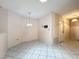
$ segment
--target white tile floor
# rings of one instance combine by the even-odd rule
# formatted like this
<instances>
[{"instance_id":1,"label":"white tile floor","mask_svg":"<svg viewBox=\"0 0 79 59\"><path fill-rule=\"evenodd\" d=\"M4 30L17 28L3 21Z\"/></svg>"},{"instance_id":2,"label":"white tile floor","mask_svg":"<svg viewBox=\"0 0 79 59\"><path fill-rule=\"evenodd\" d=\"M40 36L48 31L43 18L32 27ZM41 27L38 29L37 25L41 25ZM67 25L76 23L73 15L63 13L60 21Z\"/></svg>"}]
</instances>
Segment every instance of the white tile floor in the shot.
<instances>
[{"instance_id":1,"label":"white tile floor","mask_svg":"<svg viewBox=\"0 0 79 59\"><path fill-rule=\"evenodd\" d=\"M62 43L58 45L51 47L53 46L48 46L43 43L36 41L33 42L23 43L9 49L7 53L5 58L3 59L79 59L79 42L74 41L70 42Z\"/></svg>"}]
</instances>

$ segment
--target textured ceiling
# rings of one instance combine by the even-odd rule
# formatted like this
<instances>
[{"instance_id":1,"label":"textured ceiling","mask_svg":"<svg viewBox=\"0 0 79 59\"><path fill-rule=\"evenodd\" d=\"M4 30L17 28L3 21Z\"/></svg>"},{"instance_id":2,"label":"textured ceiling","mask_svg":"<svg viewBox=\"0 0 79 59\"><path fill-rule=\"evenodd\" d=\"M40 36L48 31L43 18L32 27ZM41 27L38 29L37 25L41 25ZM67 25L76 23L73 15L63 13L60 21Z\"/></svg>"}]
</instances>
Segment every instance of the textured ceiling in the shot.
<instances>
[{"instance_id":1,"label":"textured ceiling","mask_svg":"<svg viewBox=\"0 0 79 59\"><path fill-rule=\"evenodd\" d=\"M45 3L41 3L39 0L0 0L0 4L2 7L17 13L18 14L22 15L23 16L27 16L29 11L30 12L32 13L31 16L35 18L39 18L42 17L47 14L51 12L55 12L62 15L74 10L79 8L79 0L47 0L49 1Z\"/></svg>"}]
</instances>

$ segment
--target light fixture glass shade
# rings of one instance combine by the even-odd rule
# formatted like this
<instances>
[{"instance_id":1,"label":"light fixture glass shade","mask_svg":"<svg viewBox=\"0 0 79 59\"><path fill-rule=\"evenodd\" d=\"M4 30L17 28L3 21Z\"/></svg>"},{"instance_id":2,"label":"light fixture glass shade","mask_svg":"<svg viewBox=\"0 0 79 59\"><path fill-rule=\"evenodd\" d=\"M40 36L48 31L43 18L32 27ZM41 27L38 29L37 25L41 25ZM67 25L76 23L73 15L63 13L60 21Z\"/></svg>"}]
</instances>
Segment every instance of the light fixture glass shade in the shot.
<instances>
[{"instance_id":1,"label":"light fixture glass shade","mask_svg":"<svg viewBox=\"0 0 79 59\"><path fill-rule=\"evenodd\" d=\"M28 25L27 23L27 27L31 27L33 25L29 23Z\"/></svg>"},{"instance_id":2,"label":"light fixture glass shade","mask_svg":"<svg viewBox=\"0 0 79 59\"><path fill-rule=\"evenodd\" d=\"M77 19L73 19L72 22L77 22L79 20Z\"/></svg>"},{"instance_id":3,"label":"light fixture glass shade","mask_svg":"<svg viewBox=\"0 0 79 59\"><path fill-rule=\"evenodd\" d=\"M28 12L28 16L26 26L28 27L32 27L31 18L31 12Z\"/></svg>"},{"instance_id":4,"label":"light fixture glass shade","mask_svg":"<svg viewBox=\"0 0 79 59\"><path fill-rule=\"evenodd\" d=\"M47 2L47 0L40 0L40 2L45 3L43 2Z\"/></svg>"}]
</instances>

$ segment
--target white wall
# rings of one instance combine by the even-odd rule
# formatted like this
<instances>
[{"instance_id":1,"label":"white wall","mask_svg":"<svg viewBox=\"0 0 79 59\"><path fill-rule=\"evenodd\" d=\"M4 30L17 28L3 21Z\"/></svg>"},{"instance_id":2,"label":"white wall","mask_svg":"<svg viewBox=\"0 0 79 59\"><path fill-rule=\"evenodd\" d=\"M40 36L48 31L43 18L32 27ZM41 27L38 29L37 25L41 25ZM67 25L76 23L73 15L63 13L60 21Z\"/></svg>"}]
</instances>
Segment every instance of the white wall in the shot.
<instances>
[{"instance_id":1,"label":"white wall","mask_svg":"<svg viewBox=\"0 0 79 59\"><path fill-rule=\"evenodd\" d=\"M8 11L2 8L0 8L0 32L7 32L7 30L8 24L7 26L8 20Z\"/></svg>"},{"instance_id":2,"label":"white wall","mask_svg":"<svg viewBox=\"0 0 79 59\"><path fill-rule=\"evenodd\" d=\"M61 42L65 41L70 40L70 25L69 21L66 17L62 16L63 17L60 17L59 27L59 31L60 41Z\"/></svg>"},{"instance_id":3,"label":"white wall","mask_svg":"<svg viewBox=\"0 0 79 59\"><path fill-rule=\"evenodd\" d=\"M63 18L64 22L64 40L70 40L70 24L68 19L67 18Z\"/></svg>"},{"instance_id":4,"label":"white wall","mask_svg":"<svg viewBox=\"0 0 79 59\"><path fill-rule=\"evenodd\" d=\"M2 59L4 56L7 50L8 46L6 45L8 45L7 38L7 28L8 24L7 26L8 18L8 11L2 8L0 8L0 59Z\"/></svg>"},{"instance_id":5,"label":"white wall","mask_svg":"<svg viewBox=\"0 0 79 59\"><path fill-rule=\"evenodd\" d=\"M29 23L27 18L24 23L24 29L22 34L23 36L23 40L26 41L38 40L38 20L34 19L30 19L30 23L33 25L29 27L26 25Z\"/></svg>"},{"instance_id":6,"label":"white wall","mask_svg":"<svg viewBox=\"0 0 79 59\"><path fill-rule=\"evenodd\" d=\"M63 42L64 40L64 19L63 21L62 17L60 17L59 22L59 42Z\"/></svg>"},{"instance_id":7,"label":"white wall","mask_svg":"<svg viewBox=\"0 0 79 59\"><path fill-rule=\"evenodd\" d=\"M27 28L26 23L29 23L27 21L28 19L24 17L22 17L12 12L8 12L8 47L11 47L22 42L26 41L37 40L38 39L38 35L37 24L37 20L33 19L30 20L33 25L32 27L28 27Z\"/></svg>"},{"instance_id":8,"label":"white wall","mask_svg":"<svg viewBox=\"0 0 79 59\"><path fill-rule=\"evenodd\" d=\"M47 15L47 16L39 20L39 39L44 42L48 44L50 44L48 43L52 44L52 38L51 33L52 35L52 27L51 29L52 24L51 21L52 23L51 16L52 15ZM45 25L48 25L48 28L46 29L45 30L43 26Z\"/></svg>"},{"instance_id":9,"label":"white wall","mask_svg":"<svg viewBox=\"0 0 79 59\"><path fill-rule=\"evenodd\" d=\"M0 11L0 32L7 32L8 30L8 47L11 47L22 42L26 41L37 40L38 38L38 28L37 30L38 26L37 20L33 19L32 18L31 22L33 25L33 26L29 28L29 27L26 26L26 23L29 23L25 20L29 20L24 17L21 17L21 16L14 13L10 11L8 11L4 9L1 8Z\"/></svg>"},{"instance_id":10,"label":"white wall","mask_svg":"<svg viewBox=\"0 0 79 59\"><path fill-rule=\"evenodd\" d=\"M0 59L3 59L6 53L8 47L7 46L7 34L5 33L0 33Z\"/></svg>"},{"instance_id":11,"label":"white wall","mask_svg":"<svg viewBox=\"0 0 79 59\"><path fill-rule=\"evenodd\" d=\"M8 47L11 47L22 42L23 42L21 38L22 36L21 37L22 33L22 26L24 18L23 20L22 17L19 16L14 13L10 12L8 12Z\"/></svg>"},{"instance_id":12,"label":"white wall","mask_svg":"<svg viewBox=\"0 0 79 59\"><path fill-rule=\"evenodd\" d=\"M54 13L50 13L50 14L39 20L39 39L44 42L51 45L55 43L56 43L56 42L58 38L58 34L59 36L58 31L59 33L58 28L58 22L59 24L57 17L56 19L56 14ZM48 25L48 28L47 29L43 28L44 25Z\"/></svg>"},{"instance_id":13,"label":"white wall","mask_svg":"<svg viewBox=\"0 0 79 59\"><path fill-rule=\"evenodd\" d=\"M61 16L62 15L60 15L56 13L52 13L52 33L53 43L55 43L55 44L59 42L59 20Z\"/></svg>"}]
</instances>

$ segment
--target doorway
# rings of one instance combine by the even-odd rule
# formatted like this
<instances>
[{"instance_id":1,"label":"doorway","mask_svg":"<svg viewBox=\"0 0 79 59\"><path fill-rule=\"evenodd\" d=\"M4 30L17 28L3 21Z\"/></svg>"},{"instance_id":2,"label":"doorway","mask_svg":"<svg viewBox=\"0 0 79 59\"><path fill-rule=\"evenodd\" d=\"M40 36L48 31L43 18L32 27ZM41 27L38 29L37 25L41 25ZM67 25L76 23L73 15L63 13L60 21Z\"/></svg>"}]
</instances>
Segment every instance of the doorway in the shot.
<instances>
[{"instance_id":1,"label":"doorway","mask_svg":"<svg viewBox=\"0 0 79 59\"><path fill-rule=\"evenodd\" d=\"M72 40L78 40L79 42L79 20L78 19L74 19L78 21L75 21L71 20L70 22L71 26L70 24L71 37Z\"/></svg>"}]
</instances>

